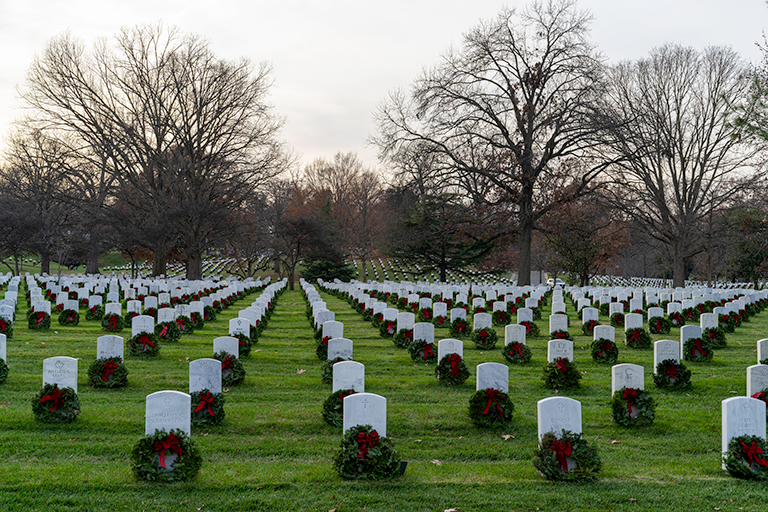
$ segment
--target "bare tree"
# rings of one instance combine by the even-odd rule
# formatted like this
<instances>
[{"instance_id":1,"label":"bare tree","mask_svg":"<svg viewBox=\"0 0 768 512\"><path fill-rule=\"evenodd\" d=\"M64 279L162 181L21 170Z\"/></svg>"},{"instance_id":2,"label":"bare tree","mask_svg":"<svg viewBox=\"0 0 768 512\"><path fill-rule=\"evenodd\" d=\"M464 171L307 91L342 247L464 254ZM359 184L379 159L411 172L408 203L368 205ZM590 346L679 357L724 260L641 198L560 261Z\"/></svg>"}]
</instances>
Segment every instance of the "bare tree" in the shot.
<instances>
[{"instance_id":1,"label":"bare tree","mask_svg":"<svg viewBox=\"0 0 768 512\"><path fill-rule=\"evenodd\" d=\"M587 39L590 15L576 10L575 0L550 0L543 3L536 2L522 11L504 10L495 21L481 25L466 35L461 50L447 53L442 63L415 81L410 98L399 92L393 94L377 115L380 133L374 138L383 159L388 160L402 153L404 147L415 145L435 152L444 178L474 184L480 179L493 187L488 201L508 204L515 223L510 227L520 246L518 283L529 284L531 265L531 237L537 222L547 211L568 198L551 192L564 188L577 196L585 193L604 165L569 167L557 165L559 160L573 156L585 158L599 141L599 135L606 124L601 99L604 90L603 69L600 57Z\"/></svg>"},{"instance_id":2,"label":"bare tree","mask_svg":"<svg viewBox=\"0 0 768 512\"><path fill-rule=\"evenodd\" d=\"M737 54L729 48L713 47L701 52L675 45L667 45L653 50L648 58L616 66L612 72L611 99L616 110L627 123L606 141L607 149L622 157L612 169L613 183L613 202L649 234L667 247L672 260L674 286L683 286L686 276L686 262L702 250L707 217L721 208L737 193L752 185L757 176L748 166L755 153L747 138L735 133L730 125L734 115L733 106L741 103L749 86L747 68Z\"/></svg>"}]
</instances>

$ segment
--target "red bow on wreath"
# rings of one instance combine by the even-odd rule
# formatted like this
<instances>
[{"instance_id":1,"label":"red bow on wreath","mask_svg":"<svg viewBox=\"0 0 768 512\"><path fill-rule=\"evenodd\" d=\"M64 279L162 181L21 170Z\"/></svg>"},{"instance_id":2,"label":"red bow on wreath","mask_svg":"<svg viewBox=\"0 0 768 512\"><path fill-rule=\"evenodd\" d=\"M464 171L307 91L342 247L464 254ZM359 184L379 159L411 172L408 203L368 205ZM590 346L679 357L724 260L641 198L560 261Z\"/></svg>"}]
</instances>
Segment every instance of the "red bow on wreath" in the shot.
<instances>
[{"instance_id":1,"label":"red bow on wreath","mask_svg":"<svg viewBox=\"0 0 768 512\"><path fill-rule=\"evenodd\" d=\"M176 322L178 328L183 330L184 326L184 321L182 318L178 318L177 317Z\"/></svg>"},{"instance_id":2,"label":"red bow on wreath","mask_svg":"<svg viewBox=\"0 0 768 512\"><path fill-rule=\"evenodd\" d=\"M143 333L137 338L137 342L141 344L142 346L142 351L146 350L146 346L148 345L155 348L155 344L152 342L147 333Z\"/></svg>"},{"instance_id":3,"label":"red bow on wreath","mask_svg":"<svg viewBox=\"0 0 768 512\"><path fill-rule=\"evenodd\" d=\"M364 432L359 432L356 437L358 444L359 452L357 457L360 459L364 459L367 457L367 453L369 449L379 442L379 437L377 432L375 429L370 432L370 436Z\"/></svg>"},{"instance_id":4,"label":"red bow on wreath","mask_svg":"<svg viewBox=\"0 0 768 512\"><path fill-rule=\"evenodd\" d=\"M563 374L567 371L566 361L565 357L557 360L556 365L557 369Z\"/></svg>"},{"instance_id":5,"label":"red bow on wreath","mask_svg":"<svg viewBox=\"0 0 768 512\"><path fill-rule=\"evenodd\" d=\"M639 342L640 340L641 334L641 330L637 329L634 329L629 332L629 341L634 342Z\"/></svg>"},{"instance_id":6,"label":"red bow on wreath","mask_svg":"<svg viewBox=\"0 0 768 512\"><path fill-rule=\"evenodd\" d=\"M500 397L500 392L495 389L487 389L485 392L485 397L488 399L487 404L485 409L482 413L482 415L487 415L492 405L495 404L498 412L499 413L499 417L503 419L503 412L497 399Z\"/></svg>"},{"instance_id":7,"label":"red bow on wreath","mask_svg":"<svg viewBox=\"0 0 768 512\"><path fill-rule=\"evenodd\" d=\"M703 349L702 340L699 338L695 338L692 345L691 350L691 357L695 359L695 352L698 351L701 355L702 357L707 356L707 352Z\"/></svg>"},{"instance_id":8,"label":"red bow on wreath","mask_svg":"<svg viewBox=\"0 0 768 512\"><path fill-rule=\"evenodd\" d=\"M423 356L424 360L426 360L433 356L434 354L431 343L427 343L423 348Z\"/></svg>"},{"instance_id":9,"label":"red bow on wreath","mask_svg":"<svg viewBox=\"0 0 768 512\"><path fill-rule=\"evenodd\" d=\"M107 328L110 330L115 329L117 328L117 324L118 318L116 315L111 315L109 319L108 326Z\"/></svg>"},{"instance_id":10,"label":"red bow on wreath","mask_svg":"<svg viewBox=\"0 0 768 512\"><path fill-rule=\"evenodd\" d=\"M518 342L519 343L516 343L512 344L511 349L510 349L512 353L516 352L521 356L519 357L524 357L523 355L522 348L522 344Z\"/></svg>"},{"instance_id":11,"label":"red bow on wreath","mask_svg":"<svg viewBox=\"0 0 768 512\"><path fill-rule=\"evenodd\" d=\"M7 325L8 325L6 321L4 319L0 319L0 332L4 333L5 331L6 333Z\"/></svg>"},{"instance_id":12,"label":"red bow on wreath","mask_svg":"<svg viewBox=\"0 0 768 512\"><path fill-rule=\"evenodd\" d=\"M459 372L458 364L461 360L461 358L457 353L453 353L449 355L449 360L451 364L451 374L456 376Z\"/></svg>"},{"instance_id":13,"label":"red bow on wreath","mask_svg":"<svg viewBox=\"0 0 768 512\"><path fill-rule=\"evenodd\" d=\"M167 333L168 329L168 324L164 325L161 331L158 335L158 336L162 338L163 336L164 338Z\"/></svg>"},{"instance_id":14,"label":"red bow on wreath","mask_svg":"<svg viewBox=\"0 0 768 512\"><path fill-rule=\"evenodd\" d=\"M759 457L758 455L763 453L762 449L758 447L756 442L754 440L749 447L743 442L739 443L743 446L743 452L746 457L749 464L757 463L759 465L768 467L768 461Z\"/></svg>"},{"instance_id":15,"label":"red bow on wreath","mask_svg":"<svg viewBox=\"0 0 768 512\"><path fill-rule=\"evenodd\" d=\"M114 360L110 360L105 362L102 368L103 373L102 374L102 380L107 383L109 377L117 368L117 364Z\"/></svg>"},{"instance_id":16,"label":"red bow on wreath","mask_svg":"<svg viewBox=\"0 0 768 512\"><path fill-rule=\"evenodd\" d=\"M464 330L464 324L462 324L461 322L457 324L456 332L458 333L462 333Z\"/></svg>"},{"instance_id":17,"label":"red bow on wreath","mask_svg":"<svg viewBox=\"0 0 768 512\"><path fill-rule=\"evenodd\" d=\"M201 400L200 404L197 407L193 412L198 412L204 408L207 403L208 412L211 416L215 416L211 404L213 403L214 399L213 395L209 391L205 394L201 393L198 395Z\"/></svg>"},{"instance_id":18,"label":"red bow on wreath","mask_svg":"<svg viewBox=\"0 0 768 512\"><path fill-rule=\"evenodd\" d=\"M70 322L74 322L75 320L75 313L73 312L68 316L67 321Z\"/></svg>"},{"instance_id":19,"label":"red bow on wreath","mask_svg":"<svg viewBox=\"0 0 768 512\"><path fill-rule=\"evenodd\" d=\"M227 356L222 362L222 370L228 369L232 368L233 365L232 360L232 356Z\"/></svg>"},{"instance_id":20,"label":"red bow on wreath","mask_svg":"<svg viewBox=\"0 0 768 512\"><path fill-rule=\"evenodd\" d=\"M480 337L484 342L488 336L488 331L485 329L483 329L478 332L478 337Z\"/></svg>"},{"instance_id":21,"label":"red bow on wreath","mask_svg":"<svg viewBox=\"0 0 768 512\"><path fill-rule=\"evenodd\" d=\"M41 323L44 320L46 313L41 311L42 312L36 312L36 318L35 325L37 325Z\"/></svg>"},{"instance_id":22,"label":"red bow on wreath","mask_svg":"<svg viewBox=\"0 0 768 512\"><path fill-rule=\"evenodd\" d=\"M178 456L182 456L182 451L178 439L172 431L164 441L156 441L154 448L155 450L160 452L159 461L161 467L166 468L165 459L166 451L169 450L178 454Z\"/></svg>"},{"instance_id":23,"label":"red bow on wreath","mask_svg":"<svg viewBox=\"0 0 768 512\"><path fill-rule=\"evenodd\" d=\"M655 329L657 332L662 330L661 329L662 324L660 319L657 319L655 323Z\"/></svg>"},{"instance_id":24,"label":"red bow on wreath","mask_svg":"<svg viewBox=\"0 0 768 512\"><path fill-rule=\"evenodd\" d=\"M671 378L676 378L676 377L678 373L678 369L674 366L668 366L666 370L667 375Z\"/></svg>"},{"instance_id":25,"label":"red bow on wreath","mask_svg":"<svg viewBox=\"0 0 768 512\"><path fill-rule=\"evenodd\" d=\"M333 338L330 336L324 336L322 339L321 344L324 345L328 345L329 340Z\"/></svg>"},{"instance_id":26,"label":"red bow on wreath","mask_svg":"<svg viewBox=\"0 0 768 512\"><path fill-rule=\"evenodd\" d=\"M57 409L63 402L63 397L67 391L62 391L57 388L55 388L50 394L43 397L38 400L42 403L48 401L53 401L53 405L49 409L51 412Z\"/></svg>"},{"instance_id":27,"label":"red bow on wreath","mask_svg":"<svg viewBox=\"0 0 768 512\"><path fill-rule=\"evenodd\" d=\"M611 351L610 350L612 349L611 342L609 341L604 341L599 352L598 351L597 355L601 355L607 350Z\"/></svg>"},{"instance_id":28,"label":"red bow on wreath","mask_svg":"<svg viewBox=\"0 0 768 512\"><path fill-rule=\"evenodd\" d=\"M638 392L633 388L625 388L622 394L622 398L627 400L628 414L632 415L632 409L631 405L632 399L638 397Z\"/></svg>"},{"instance_id":29,"label":"red bow on wreath","mask_svg":"<svg viewBox=\"0 0 768 512\"><path fill-rule=\"evenodd\" d=\"M426 308L422 310L423 315L424 319L428 319L430 318L430 314L429 309L426 309Z\"/></svg>"},{"instance_id":30,"label":"red bow on wreath","mask_svg":"<svg viewBox=\"0 0 768 512\"><path fill-rule=\"evenodd\" d=\"M567 457L571 455L571 446L569 442L562 443L557 440L554 440L551 446L551 450L556 453L556 458L564 472L568 473Z\"/></svg>"}]
</instances>

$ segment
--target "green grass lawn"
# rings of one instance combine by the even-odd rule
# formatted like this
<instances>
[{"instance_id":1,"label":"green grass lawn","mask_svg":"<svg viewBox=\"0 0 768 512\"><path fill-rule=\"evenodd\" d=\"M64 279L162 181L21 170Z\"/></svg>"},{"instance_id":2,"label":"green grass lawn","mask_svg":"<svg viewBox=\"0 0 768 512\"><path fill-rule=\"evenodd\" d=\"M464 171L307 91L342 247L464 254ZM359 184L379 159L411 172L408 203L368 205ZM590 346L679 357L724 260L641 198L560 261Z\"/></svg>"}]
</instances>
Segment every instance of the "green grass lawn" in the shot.
<instances>
[{"instance_id":1,"label":"green grass lawn","mask_svg":"<svg viewBox=\"0 0 768 512\"><path fill-rule=\"evenodd\" d=\"M610 367L593 363L576 317L569 304L576 363L583 376L580 389L559 393L581 401L584 437L599 449L604 468L599 481L585 485L547 482L535 470L530 461L537 442L536 401L556 394L544 386L540 376L546 357L546 337L528 339L534 355L530 365L510 366L510 396L516 408L510 429L487 431L472 426L466 410L474 389L475 365L484 362L505 362L500 351L503 334L495 351L479 352L466 338L464 356L472 376L461 388L447 388L437 383L432 366L413 364L407 352L386 341L344 301L322 294L354 345L355 359L366 365L366 390L388 398L388 433L408 466L404 477L384 482L343 481L334 471L332 459L340 444L341 431L324 424L321 405L332 389L321 383L321 368L302 296L297 290L282 294L268 326L245 364L246 382L227 391L223 425L193 429L192 436L204 455L203 469L192 482L166 485L136 481L130 471L129 451L144 433L144 396L162 389L188 390L188 360L212 356L212 338L227 334L228 320L253 301L258 293L236 303L205 328L164 347L154 361L127 357L130 384L124 389L98 390L87 385L87 367L95 359L96 339L102 333L97 322L83 320L76 328L54 325L46 334L27 330L24 305L19 305L14 336L8 343L9 378L0 391L0 510L202 510L429 510L724 510L753 510L768 506L765 483L739 481L724 474L720 465L721 399L746 394L746 367L756 363L756 342L768 333L768 312L763 312L728 336L728 348L718 351L712 363L685 363L692 371L693 388L687 393L661 393L652 385L652 352L620 348L619 362L645 365L647 389L656 400L656 420L651 427L626 429L613 423L610 406ZM32 417L31 400L42 385L42 359L60 354L79 358L79 390L82 412L73 425L38 424ZM547 332L547 307L538 326ZM447 330L436 330L436 339L448 337ZM678 339L678 329L663 338Z\"/></svg>"}]
</instances>

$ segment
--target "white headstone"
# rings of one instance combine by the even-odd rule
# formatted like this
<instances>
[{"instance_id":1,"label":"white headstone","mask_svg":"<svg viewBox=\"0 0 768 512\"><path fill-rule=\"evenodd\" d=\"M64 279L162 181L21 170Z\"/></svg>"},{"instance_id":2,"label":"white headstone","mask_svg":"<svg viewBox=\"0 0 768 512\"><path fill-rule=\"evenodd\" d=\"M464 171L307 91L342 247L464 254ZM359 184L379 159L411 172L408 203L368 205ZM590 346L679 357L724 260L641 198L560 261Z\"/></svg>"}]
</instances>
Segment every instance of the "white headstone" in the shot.
<instances>
[{"instance_id":1,"label":"white headstone","mask_svg":"<svg viewBox=\"0 0 768 512\"><path fill-rule=\"evenodd\" d=\"M549 318L549 332L553 333L556 331L568 331L568 319L567 315L563 314L552 314Z\"/></svg>"},{"instance_id":2,"label":"white headstone","mask_svg":"<svg viewBox=\"0 0 768 512\"><path fill-rule=\"evenodd\" d=\"M141 315L133 317L132 322L132 338L142 333L147 333L154 334L154 317L146 315Z\"/></svg>"},{"instance_id":3,"label":"white headstone","mask_svg":"<svg viewBox=\"0 0 768 512\"><path fill-rule=\"evenodd\" d=\"M768 359L768 338L757 340L757 359L758 363L763 360Z\"/></svg>"},{"instance_id":4,"label":"white headstone","mask_svg":"<svg viewBox=\"0 0 768 512\"><path fill-rule=\"evenodd\" d=\"M50 384L57 384L59 389L67 387L71 388L77 393L78 388L77 383L78 360L74 358L65 356L48 357L43 360L43 385Z\"/></svg>"},{"instance_id":5,"label":"white headstone","mask_svg":"<svg viewBox=\"0 0 768 512\"><path fill-rule=\"evenodd\" d=\"M442 361L442 358L453 353L457 354L463 358L463 342L457 339L448 338L448 339L439 340L438 345L438 361Z\"/></svg>"},{"instance_id":6,"label":"white headstone","mask_svg":"<svg viewBox=\"0 0 768 512\"><path fill-rule=\"evenodd\" d=\"M585 324L592 320L599 321L599 311L597 308L589 307L585 307L581 310L582 316L582 322Z\"/></svg>"},{"instance_id":7,"label":"white headstone","mask_svg":"<svg viewBox=\"0 0 768 512\"><path fill-rule=\"evenodd\" d=\"M644 390L644 367L636 364L625 363L612 366L612 379L611 394L623 388L631 388Z\"/></svg>"},{"instance_id":8,"label":"white headstone","mask_svg":"<svg viewBox=\"0 0 768 512\"><path fill-rule=\"evenodd\" d=\"M386 437L386 398L377 394L369 393L356 393L356 394L348 396L343 399L343 433L351 428L360 425L369 425L377 432L380 437Z\"/></svg>"},{"instance_id":9,"label":"white headstone","mask_svg":"<svg viewBox=\"0 0 768 512\"><path fill-rule=\"evenodd\" d=\"M722 416L721 449L724 456L727 452L730 441L735 437L746 435L758 436L762 438L766 437L766 406L764 401L750 397L732 397L721 401Z\"/></svg>"},{"instance_id":10,"label":"white headstone","mask_svg":"<svg viewBox=\"0 0 768 512\"><path fill-rule=\"evenodd\" d=\"M242 334L248 337L250 336L250 329L251 325L250 321L246 318L240 317L230 319L229 324L229 333L232 337L238 334Z\"/></svg>"},{"instance_id":11,"label":"white headstone","mask_svg":"<svg viewBox=\"0 0 768 512\"><path fill-rule=\"evenodd\" d=\"M565 358L572 362L573 360L573 342L569 340L560 339L556 340L550 340L548 343L547 357L548 362L554 362L560 359Z\"/></svg>"},{"instance_id":12,"label":"white headstone","mask_svg":"<svg viewBox=\"0 0 768 512\"><path fill-rule=\"evenodd\" d=\"M476 391L490 388L498 390L508 394L509 372L509 368L505 364L488 362L486 363L478 364L476 368L477 372L476 379Z\"/></svg>"},{"instance_id":13,"label":"white headstone","mask_svg":"<svg viewBox=\"0 0 768 512\"><path fill-rule=\"evenodd\" d=\"M473 329L478 330L476 329L491 328L492 326L492 315L489 313L476 313L473 317Z\"/></svg>"},{"instance_id":14,"label":"white headstone","mask_svg":"<svg viewBox=\"0 0 768 512\"><path fill-rule=\"evenodd\" d=\"M207 388L213 394L221 393L222 389L221 381L222 377L222 366L221 361L211 358L203 358L194 360L189 363L189 391L190 395Z\"/></svg>"},{"instance_id":15,"label":"white headstone","mask_svg":"<svg viewBox=\"0 0 768 512\"><path fill-rule=\"evenodd\" d=\"M344 324L340 322L334 320L323 323L322 328L322 337L339 338L343 338Z\"/></svg>"},{"instance_id":16,"label":"white headstone","mask_svg":"<svg viewBox=\"0 0 768 512\"><path fill-rule=\"evenodd\" d=\"M432 323L424 322L420 322L413 325L413 341L421 340L429 343L434 343L434 332L435 328Z\"/></svg>"},{"instance_id":17,"label":"white headstone","mask_svg":"<svg viewBox=\"0 0 768 512\"><path fill-rule=\"evenodd\" d=\"M405 312L397 314L397 322L396 327L398 331L403 330L410 330L414 328L415 319L415 315L412 313Z\"/></svg>"},{"instance_id":18,"label":"white headstone","mask_svg":"<svg viewBox=\"0 0 768 512\"><path fill-rule=\"evenodd\" d=\"M758 364L747 367L746 373L747 377L747 396L751 397L756 393L768 388L768 365Z\"/></svg>"},{"instance_id":19,"label":"white headstone","mask_svg":"<svg viewBox=\"0 0 768 512\"><path fill-rule=\"evenodd\" d=\"M686 341L693 338L701 338L702 331L700 326L690 325L686 325L681 327L680 332L680 340L681 360L687 360L691 359L691 355L685 353L685 348L684 346Z\"/></svg>"},{"instance_id":20,"label":"white headstone","mask_svg":"<svg viewBox=\"0 0 768 512\"><path fill-rule=\"evenodd\" d=\"M356 393L361 393L365 391L365 368L363 364L355 361L342 361L333 365L333 378L332 391L335 392L341 389L353 389Z\"/></svg>"},{"instance_id":21,"label":"white headstone","mask_svg":"<svg viewBox=\"0 0 768 512\"><path fill-rule=\"evenodd\" d=\"M124 340L121 336L115 335L104 335L97 338L97 359L119 357L124 360Z\"/></svg>"},{"instance_id":22,"label":"white headstone","mask_svg":"<svg viewBox=\"0 0 768 512\"><path fill-rule=\"evenodd\" d=\"M673 360L678 364L680 361L680 343L672 340L659 340L654 343L654 375L657 368L660 363L666 360Z\"/></svg>"},{"instance_id":23,"label":"white headstone","mask_svg":"<svg viewBox=\"0 0 768 512\"><path fill-rule=\"evenodd\" d=\"M624 318L625 322L625 331L632 329L643 328L643 315L636 313L627 313Z\"/></svg>"},{"instance_id":24,"label":"white headstone","mask_svg":"<svg viewBox=\"0 0 768 512\"><path fill-rule=\"evenodd\" d=\"M331 360L339 357L346 360L353 360L353 341L345 338L333 338L328 342L327 359Z\"/></svg>"},{"instance_id":25,"label":"white headstone","mask_svg":"<svg viewBox=\"0 0 768 512\"><path fill-rule=\"evenodd\" d=\"M145 435L152 435L157 430L169 432L173 429L178 429L189 435L191 428L191 395L182 392L171 390L164 390L147 395L145 403ZM166 454L166 464L168 465L168 454Z\"/></svg>"},{"instance_id":26,"label":"white headstone","mask_svg":"<svg viewBox=\"0 0 768 512\"><path fill-rule=\"evenodd\" d=\"M7 363L7 338L5 334L0 334L0 359L1 359Z\"/></svg>"},{"instance_id":27,"label":"white headstone","mask_svg":"<svg viewBox=\"0 0 768 512\"><path fill-rule=\"evenodd\" d=\"M579 435L582 431L581 406L580 401L565 397L551 397L537 401L538 432L539 440L547 433L551 432L559 437L564 429Z\"/></svg>"},{"instance_id":28,"label":"white headstone","mask_svg":"<svg viewBox=\"0 0 768 512\"><path fill-rule=\"evenodd\" d=\"M463 320L466 320L467 313L465 309L463 308L452 308L450 312L450 321L452 322L459 318Z\"/></svg>"},{"instance_id":29,"label":"white headstone","mask_svg":"<svg viewBox=\"0 0 768 512\"><path fill-rule=\"evenodd\" d=\"M238 358L239 358L239 342L238 338L230 336L224 336L218 337L213 339L213 350L214 354L222 352L225 352Z\"/></svg>"},{"instance_id":30,"label":"white headstone","mask_svg":"<svg viewBox=\"0 0 768 512\"><path fill-rule=\"evenodd\" d=\"M508 345L512 343L517 342L526 345L526 337L527 331L525 326L517 324L510 324L505 327L505 345Z\"/></svg>"},{"instance_id":31,"label":"white headstone","mask_svg":"<svg viewBox=\"0 0 768 512\"><path fill-rule=\"evenodd\" d=\"M517 323L520 324L525 321L529 322L533 322L533 311L528 308L521 308L517 310Z\"/></svg>"},{"instance_id":32,"label":"white headstone","mask_svg":"<svg viewBox=\"0 0 768 512\"><path fill-rule=\"evenodd\" d=\"M615 342L615 328L612 326L603 325L599 325L594 327L593 334L593 340L603 339Z\"/></svg>"}]
</instances>

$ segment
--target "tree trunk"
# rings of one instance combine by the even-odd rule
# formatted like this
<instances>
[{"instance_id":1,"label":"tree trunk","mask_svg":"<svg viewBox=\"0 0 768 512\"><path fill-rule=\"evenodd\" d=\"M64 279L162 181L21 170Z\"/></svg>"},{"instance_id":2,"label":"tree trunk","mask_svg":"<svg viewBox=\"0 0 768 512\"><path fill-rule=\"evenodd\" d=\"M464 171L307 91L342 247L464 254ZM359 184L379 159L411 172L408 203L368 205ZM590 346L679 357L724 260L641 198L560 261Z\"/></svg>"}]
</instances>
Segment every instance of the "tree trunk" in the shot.
<instances>
[{"instance_id":1,"label":"tree trunk","mask_svg":"<svg viewBox=\"0 0 768 512\"><path fill-rule=\"evenodd\" d=\"M99 266L98 259L99 253L98 249L99 245L96 240L92 238L92 242L89 247L87 255L86 274L94 275L99 274Z\"/></svg>"},{"instance_id":2,"label":"tree trunk","mask_svg":"<svg viewBox=\"0 0 768 512\"><path fill-rule=\"evenodd\" d=\"M685 264L684 253L685 249L681 241L677 241L673 243L673 287L685 287Z\"/></svg>"},{"instance_id":3,"label":"tree trunk","mask_svg":"<svg viewBox=\"0 0 768 512\"><path fill-rule=\"evenodd\" d=\"M366 263L365 258L360 258L361 263L362 275L362 282L367 282L367 278Z\"/></svg>"},{"instance_id":4,"label":"tree trunk","mask_svg":"<svg viewBox=\"0 0 768 512\"><path fill-rule=\"evenodd\" d=\"M186 270L186 280L202 280L202 254L191 254L187 253Z\"/></svg>"},{"instance_id":5,"label":"tree trunk","mask_svg":"<svg viewBox=\"0 0 768 512\"><path fill-rule=\"evenodd\" d=\"M157 277L166 274L167 254L167 248L165 243L160 243L155 246L153 253L153 277Z\"/></svg>"},{"instance_id":6,"label":"tree trunk","mask_svg":"<svg viewBox=\"0 0 768 512\"><path fill-rule=\"evenodd\" d=\"M41 262L40 260L41 270L41 274L46 274L50 275L50 254L47 252L41 252L40 254Z\"/></svg>"},{"instance_id":7,"label":"tree trunk","mask_svg":"<svg viewBox=\"0 0 768 512\"><path fill-rule=\"evenodd\" d=\"M532 224L529 222L522 222L519 235L519 251L518 274L518 286L530 285L531 271L531 253L532 231Z\"/></svg>"}]
</instances>

